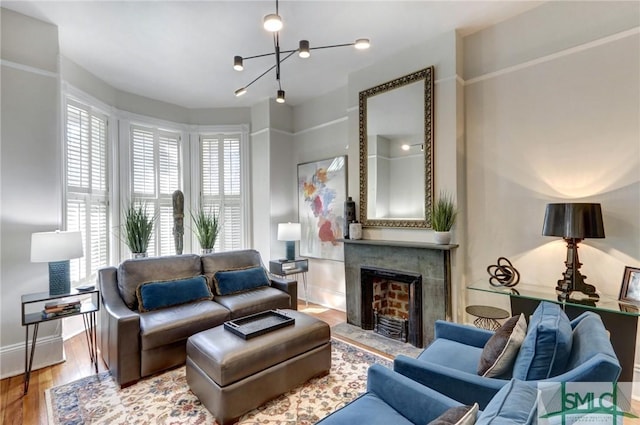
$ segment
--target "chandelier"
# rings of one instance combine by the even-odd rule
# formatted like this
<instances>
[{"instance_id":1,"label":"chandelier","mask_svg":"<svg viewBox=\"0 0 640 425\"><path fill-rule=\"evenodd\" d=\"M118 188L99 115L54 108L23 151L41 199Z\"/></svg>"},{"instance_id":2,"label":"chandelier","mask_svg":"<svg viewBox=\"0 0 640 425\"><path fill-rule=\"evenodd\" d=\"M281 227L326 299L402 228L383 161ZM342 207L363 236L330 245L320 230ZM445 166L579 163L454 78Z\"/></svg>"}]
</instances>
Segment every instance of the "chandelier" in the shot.
<instances>
[{"instance_id":1,"label":"chandelier","mask_svg":"<svg viewBox=\"0 0 640 425\"><path fill-rule=\"evenodd\" d=\"M276 0L276 10L274 14L269 14L264 17L263 24L265 30L273 33L274 52L245 57L239 56L234 56L234 69L241 72L244 68L244 61L273 55L275 58L275 64L262 73L248 84L236 90L234 95L237 97L246 93L248 88L253 84L271 71L275 69L276 79L278 86L276 101L279 103L285 103L285 92L282 88L281 79L281 64L297 52L300 58L309 58L312 50L324 49L349 46L353 46L357 49L361 50L368 49L370 45L369 39L361 38L352 43L330 45L315 47L311 47L308 40L300 40L298 48L289 50L281 50L280 43L279 32L283 26L282 20L278 12L278 0Z\"/></svg>"}]
</instances>

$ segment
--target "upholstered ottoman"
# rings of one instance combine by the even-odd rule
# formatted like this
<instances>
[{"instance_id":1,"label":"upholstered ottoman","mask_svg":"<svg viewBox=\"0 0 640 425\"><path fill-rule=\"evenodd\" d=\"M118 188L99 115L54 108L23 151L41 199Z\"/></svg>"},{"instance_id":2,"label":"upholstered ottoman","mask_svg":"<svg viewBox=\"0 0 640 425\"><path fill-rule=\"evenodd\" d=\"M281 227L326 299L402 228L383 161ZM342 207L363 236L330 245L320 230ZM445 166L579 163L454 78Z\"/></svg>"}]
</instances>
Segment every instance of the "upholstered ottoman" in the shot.
<instances>
[{"instance_id":1,"label":"upholstered ottoman","mask_svg":"<svg viewBox=\"0 0 640 425\"><path fill-rule=\"evenodd\" d=\"M281 310L282 313L295 319L295 324L246 340L220 326L192 335L187 342L186 377L190 388L221 425L232 423L245 413L305 382L311 378L328 373L331 365L330 329L326 323L300 312L292 310Z\"/></svg>"}]
</instances>

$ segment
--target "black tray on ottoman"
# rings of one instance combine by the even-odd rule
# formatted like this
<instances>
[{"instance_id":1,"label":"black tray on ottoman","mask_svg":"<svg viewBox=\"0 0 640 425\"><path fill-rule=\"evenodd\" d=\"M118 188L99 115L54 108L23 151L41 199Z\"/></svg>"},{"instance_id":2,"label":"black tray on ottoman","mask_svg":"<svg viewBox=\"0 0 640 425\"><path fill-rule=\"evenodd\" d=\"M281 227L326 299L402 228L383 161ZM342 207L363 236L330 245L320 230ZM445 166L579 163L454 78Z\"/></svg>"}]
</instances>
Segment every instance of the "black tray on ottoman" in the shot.
<instances>
[{"instance_id":1,"label":"black tray on ottoman","mask_svg":"<svg viewBox=\"0 0 640 425\"><path fill-rule=\"evenodd\" d=\"M228 321L224 323L224 328L229 331L247 340L293 324L295 319L279 312L274 310L270 310L241 318Z\"/></svg>"}]
</instances>

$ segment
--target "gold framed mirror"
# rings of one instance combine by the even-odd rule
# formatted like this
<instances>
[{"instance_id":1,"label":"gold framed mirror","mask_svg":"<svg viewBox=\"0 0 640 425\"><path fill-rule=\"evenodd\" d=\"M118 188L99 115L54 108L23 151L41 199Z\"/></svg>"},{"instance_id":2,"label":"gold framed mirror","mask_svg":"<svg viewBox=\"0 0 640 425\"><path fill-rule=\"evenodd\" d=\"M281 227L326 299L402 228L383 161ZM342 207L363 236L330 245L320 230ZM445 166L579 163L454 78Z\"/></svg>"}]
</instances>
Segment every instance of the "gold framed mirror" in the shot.
<instances>
[{"instance_id":1,"label":"gold framed mirror","mask_svg":"<svg viewBox=\"0 0 640 425\"><path fill-rule=\"evenodd\" d=\"M359 140L360 220L365 227L431 228L431 207L433 198L434 100L434 67L432 66L359 92Z\"/></svg>"}]
</instances>

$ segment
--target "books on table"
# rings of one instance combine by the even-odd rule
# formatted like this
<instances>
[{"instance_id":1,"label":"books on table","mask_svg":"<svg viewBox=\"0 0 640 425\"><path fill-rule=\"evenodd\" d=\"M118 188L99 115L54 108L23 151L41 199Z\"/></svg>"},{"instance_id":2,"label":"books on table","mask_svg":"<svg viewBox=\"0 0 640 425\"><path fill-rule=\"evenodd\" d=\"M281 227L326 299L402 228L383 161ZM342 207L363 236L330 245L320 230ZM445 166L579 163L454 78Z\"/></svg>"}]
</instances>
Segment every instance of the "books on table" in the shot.
<instances>
[{"instance_id":1,"label":"books on table","mask_svg":"<svg viewBox=\"0 0 640 425\"><path fill-rule=\"evenodd\" d=\"M73 300L71 301L54 301L46 303L42 312L42 317L45 319L66 315L79 312L81 309L81 300Z\"/></svg>"}]
</instances>

